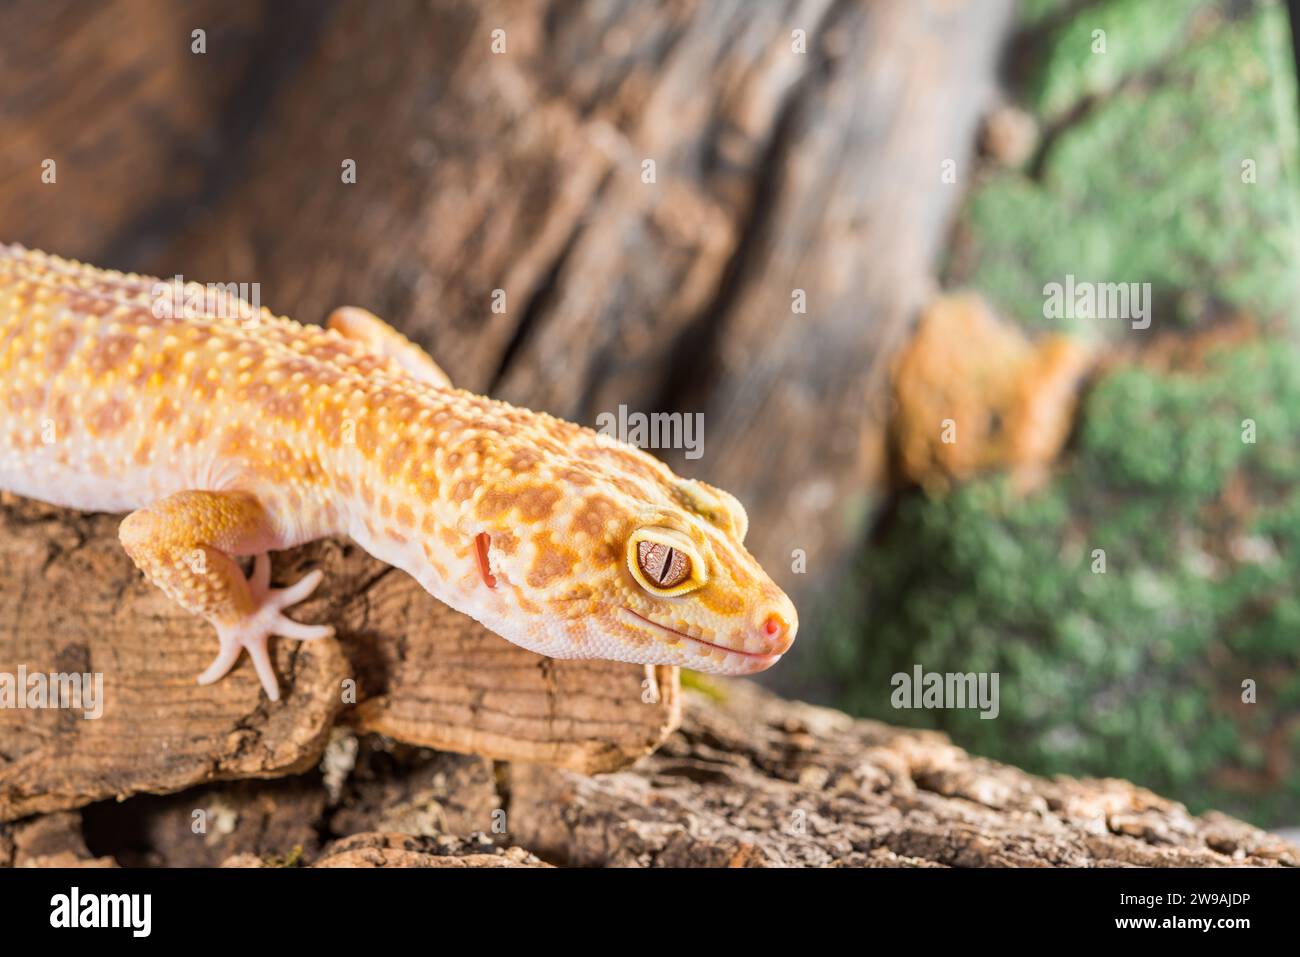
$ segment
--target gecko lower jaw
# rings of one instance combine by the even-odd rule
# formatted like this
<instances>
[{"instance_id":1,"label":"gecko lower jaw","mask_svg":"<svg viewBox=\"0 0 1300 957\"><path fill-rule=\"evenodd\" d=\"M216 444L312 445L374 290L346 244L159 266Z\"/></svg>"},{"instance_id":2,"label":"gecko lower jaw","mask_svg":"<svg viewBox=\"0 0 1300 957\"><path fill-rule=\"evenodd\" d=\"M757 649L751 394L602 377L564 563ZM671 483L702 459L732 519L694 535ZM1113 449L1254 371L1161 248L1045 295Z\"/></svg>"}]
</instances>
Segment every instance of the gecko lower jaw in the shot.
<instances>
[{"instance_id":1,"label":"gecko lower jaw","mask_svg":"<svg viewBox=\"0 0 1300 957\"><path fill-rule=\"evenodd\" d=\"M702 653L706 654L711 651L719 651L742 658L745 664L744 673L749 673L766 669L780 659L781 655L749 652L720 645L682 632L659 623L625 607L625 611L639 621L667 634L699 647Z\"/></svg>"}]
</instances>

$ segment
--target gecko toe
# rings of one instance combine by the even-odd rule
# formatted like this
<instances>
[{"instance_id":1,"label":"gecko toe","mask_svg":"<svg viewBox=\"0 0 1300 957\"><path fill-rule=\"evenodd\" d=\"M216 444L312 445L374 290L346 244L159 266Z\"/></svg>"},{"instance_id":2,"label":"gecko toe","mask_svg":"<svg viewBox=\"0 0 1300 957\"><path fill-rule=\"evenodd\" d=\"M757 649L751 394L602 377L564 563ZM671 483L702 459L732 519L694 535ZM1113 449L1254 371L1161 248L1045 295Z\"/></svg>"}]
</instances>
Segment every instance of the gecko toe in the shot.
<instances>
[{"instance_id":1,"label":"gecko toe","mask_svg":"<svg viewBox=\"0 0 1300 957\"><path fill-rule=\"evenodd\" d=\"M210 665L196 678L198 685L208 685L214 683L224 677L231 669L237 660L242 649L241 643L233 640L227 640L223 638L221 642L220 650Z\"/></svg>"},{"instance_id":2,"label":"gecko toe","mask_svg":"<svg viewBox=\"0 0 1300 957\"><path fill-rule=\"evenodd\" d=\"M326 625L311 625L298 622L281 616L274 628L274 634L288 638L305 641L318 640L322 638L331 637L334 633L334 627Z\"/></svg>"},{"instance_id":3,"label":"gecko toe","mask_svg":"<svg viewBox=\"0 0 1300 957\"><path fill-rule=\"evenodd\" d=\"M282 609L298 603L311 595L323 579L325 573L317 568L305 576L293 585L281 590L275 590L271 592L277 607Z\"/></svg>"},{"instance_id":4,"label":"gecko toe","mask_svg":"<svg viewBox=\"0 0 1300 957\"><path fill-rule=\"evenodd\" d=\"M257 675L270 700L275 701L279 700L278 682L269 656L267 635L260 635L246 639L244 646L247 650Z\"/></svg>"}]
</instances>

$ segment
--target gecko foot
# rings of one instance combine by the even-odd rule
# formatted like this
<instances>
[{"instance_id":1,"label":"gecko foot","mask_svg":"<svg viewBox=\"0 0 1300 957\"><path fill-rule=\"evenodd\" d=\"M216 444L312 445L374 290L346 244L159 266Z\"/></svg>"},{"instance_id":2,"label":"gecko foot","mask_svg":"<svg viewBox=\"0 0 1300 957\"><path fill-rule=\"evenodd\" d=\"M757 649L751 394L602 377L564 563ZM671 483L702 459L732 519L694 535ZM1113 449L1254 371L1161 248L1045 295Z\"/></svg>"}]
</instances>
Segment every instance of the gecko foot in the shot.
<instances>
[{"instance_id":1,"label":"gecko foot","mask_svg":"<svg viewBox=\"0 0 1300 957\"><path fill-rule=\"evenodd\" d=\"M270 659L267 643L270 636L275 635L302 640L313 640L331 636L335 630L329 625L309 625L294 621L282 614L283 610L307 598L324 578L321 570L314 570L292 586L282 589L269 588L271 566L269 556L264 553L256 557L252 574L247 579L255 610L237 623L216 625L220 647L214 662L196 679L201 686L214 683L226 675L237 661L241 650L247 650L263 687L271 701L279 700L278 684Z\"/></svg>"}]
</instances>

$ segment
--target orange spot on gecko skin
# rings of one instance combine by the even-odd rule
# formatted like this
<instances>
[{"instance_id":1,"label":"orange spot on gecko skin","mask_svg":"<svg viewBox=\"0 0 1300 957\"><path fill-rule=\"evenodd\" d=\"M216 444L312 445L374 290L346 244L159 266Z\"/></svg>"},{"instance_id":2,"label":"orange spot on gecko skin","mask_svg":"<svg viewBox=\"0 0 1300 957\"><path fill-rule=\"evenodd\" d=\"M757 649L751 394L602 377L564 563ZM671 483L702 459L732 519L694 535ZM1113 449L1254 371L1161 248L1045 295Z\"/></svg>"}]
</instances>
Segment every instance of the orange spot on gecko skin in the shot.
<instances>
[{"instance_id":1,"label":"orange spot on gecko skin","mask_svg":"<svg viewBox=\"0 0 1300 957\"><path fill-rule=\"evenodd\" d=\"M489 488L482 495L476 505L476 512L479 517L485 519L494 519L504 514L511 506L513 502L513 496L509 490L498 488Z\"/></svg>"},{"instance_id":2,"label":"orange spot on gecko skin","mask_svg":"<svg viewBox=\"0 0 1300 957\"><path fill-rule=\"evenodd\" d=\"M288 392L277 392L264 399L262 405L269 416L284 420L295 421L302 418L304 414L302 397L296 393Z\"/></svg>"},{"instance_id":3,"label":"orange spot on gecko skin","mask_svg":"<svg viewBox=\"0 0 1300 957\"><path fill-rule=\"evenodd\" d=\"M620 563L622 559L622 553L618 545L608 540L602 540L591 552L589 558L592 568L601 569Z\"/></svg>"},{"instance_id":4,"label":"orange spot on gecko skin","mask_svg":"<svg viewBox=\"0 0 1300 957\"><path fill-rule=\"evenodd\" d=\"M341 410L332 403L325 406L319 413L319 430L322 436L332 445L337 445L339 441L343 416Z\"/></svg>"},{"instance_id":5,"label":"orange spot on gecko skin","mask_svg":"<svg viewBox=\"0 0 1300 957\"><path fill-rule=\"evenodd\" d=\"M619 491L626 495L635 499L645 500L651 498L647 488L630 479L619 477L615 477L609 480L612 485Z\"/></svg>"},{"instance_id":6,"label":"orange spot on gecko skin","mask_svg":"<svg viewBox=\"0 0 1300 957\"><path fill-rule=\"evenodd\" d=\"M447 569L438 559L435 553L428 544L423 544L423 551L426 559L435 572L445 580L448 576Z\"/></svg>"},{"instance_id":7,"label":"orange spot on gecko skin","mask_svg":"<svg viewBox=\"0 0 1300 957\"><path fill-rule=\"evenodd\" d=\"M70 435L72 422L71 401L67 394L62 392L53 397L51 404L51 418L53 423L55 437L62 437Z\"/></svg>"},{"instance_id":8,"label":"orange spot on gecko skin","mask_svg":"<svg viewBox=\"0 0 1300 957\"><path fill-rule=\"evenodd\" d=\"M571 528L574 532L583 533L593 538L601 538L610 522L619 515L619 508L611 498L602 494L595 494L586 497L572 519Z\"/></svg>"},{"instance_id":9,"label":"orange spot on gecko skin","mask_svg":"<svg viewBox=\"0 0 1300 957\"><path fill-rule=\"evenodd\" d=\"M115 399L109 399L91 411L86 418L86 425L89 432L94 436L115 434L126 425L130 417L130 410L122 401Z\"/></svg>"},{"instance_id":10,"label":"orange spot on gecko skin","mask_svg":"<svg viewBox=\"0 0 1300 957\"><path fill-rule=\"evenodd\" d=\"M564 469L558 473L558 478L578 488L582 488L590 486L594 480L593 476L589 473L579 468L570 467Z\"/></svg>"},{"instance_id":11,"label":"orange spot on gecko skin","mask_svg":"<svg viewBox=\"0 0 1300 957\"><path fill-rule=\"evenodd\" d=\"M512 589L514 594L515 600L520 610L527 614L534 615L542 613L544 609L539 605L529 599L521 588L516 587Z\"/></svg>"},{"instance_id":12,"label":"orange spot on gecko skin","mask_svg":"<svg viewBox=\"0 0 1300 957\"><path fill-rule=\"evenodd\" d=\"M533 542L536 548L536 554L527 578L527 583L534 588L543 588L554 582L568 577L579 560L576 553L554 542L549 532L544 531L533 537Z\"/></svg>"},{"instance_id":13,"label":"orange spot on gecko skin","mask_svg":"<svg viewBox=\"0 0 1300 957\"><path fill-rule=\"evenodd\" d=\"M528 522L540 522L550 517L561 496L560 490L549 486L533 485L517 490L514 495L515 503L523 519Z\"/></svg>"},{"instance_id":14,"label":"orange spot on gecko skin","mask_svg":"<svg viewBox=\"0 0 1300 957\"><path fill-rule=\"evenodd\" d=\"M179 408L177 404L165 397L159 400L152 417L154 423L162 429L175 422L179 414Z\"/></svg>"},{"instance_id":15,"label":"orange spot on gecko skin","mask_svg":"<svg viewBox=\"0 0 1300 957\"><path fill-rule=\"evenodd\" d=\"M230 457L236 457L249 446L253 437L252 431L245 425L240 424L225 431L220 449L220 455Z\"/></svg>"},{"instance_id":16,"label":"orange spot on gecko skin","mask_svg":"<svg viewBox=\"0 0 1300 957\"><path fill-rule=\"evenodd\" d=\"M368 419L363 418L356 423L354 434L354 442L359 452L364 456L368 458L373 455L376 445L376 431Z\"/></svg>"},{"instance_id":17,"label":"orange spot on gecko skin","mask_svg":"<svg viewBox=\"0 0 1300 957\"><path fill-rule=\"evenodd\" d=\"M412 510L406 503L401 503L395 508L394 517L404 528L413 528L415 524L415 518Z\"/></svg>"},{"instance_id":18,"label":"orange spot on gecko skin","mask_svg":"<svg viewBox=\"0 0 1300 957\"><path fill-rule=\"evenodd\" d=\"M196 418L191 421L188 428L181 437L181 441L186 444L192 446L198 445L206 435L206 424L202 419Z\"/></svg>"},{"instance_id":19,"label":"orange spot on gecko skin","mask_svg":"<svg viewBox=\"0 0 1300 957\"><path fill-rule=\"evenodd\" d=\"M432 473L428 473L421 476L417 483L417 490L423 501L427 503L432 503L437 497L440 491L440 484L437 479Z\"/></svg>"},{"instance_id":20,"label":"orange spot on gecko skin","mask_svg":"<svg viewBox=\"0 0 1300 957\"><path fill-rule=\"evenodd\" d=\"M126 335L107 335L93 341L86 359L88 372L95 377L100 377L124 364L129 357L135 345L134 337Z\"/></svg>"},{"instance_id":21,"label":"orange spot on gecko skin","mask_svg":"<svg viewBox=\"0 0 1300 957\"><path fill-rule=\"evenodd\" d=\"M515 475L525 474L534 471L543 459L539 453L529 447L523 447L516 450L505 463L505 467Z\"/></svg>"},{"instance_id":22,"label":"orange spot on gecko skin","mask_svg":"<svg viewBox=\"0 0 1300 957\"><path fill-rule=\"evenodd\" d=\"M409 456L412 450L412 444L409 440L403 439L394 445L385 456L382 466L385 476L394 480L400 473L401 468Z\"/></svg>"},{"instance_id":23,"label":"orange spot on gecko skin","mask_svg":"<svg viewBox=\"0 0 1300 957\"><path fill-rule=\"evenodd\" d=\"M491 574L488 551L491 540L487 532L477 534L475 542L475 551L478 568L481 577L488 588L492 589L496 588L496 578Z\"/></svg>"},{"instance_id":24,"label":"orange spot on gecko skin","mask_svg":"<svg viewBox=\"0 0 1300 957\"><path fill-rule=\"evenodd\" d=\"M56 375L64 369L71 357L77 338L77 330L71 325L62 325L52 333L46 354L46 373L52 377Z\"/></svg>"},{"instance_id":25,"label":"orange spot on gecko skin","mask_svg":"<svg viewBox=\"0 0 1300 957\"><path fill-rule=\"evenodd\" d=\"M745 604L739 593L729 592L723 589L707 586L698 590L695 594L699 602L716 613L724 615L734 615L744 611Z\"/></svg>"},{"instance_id":26,"label":"orange spot on gecko skin","mask_svg":"<svg viewBox=\"0 0 1300 957\"><path fill-rule=\"evenodd\" d=\"M10 397L10 409L16 413L20 413L26 409L37 410L44 400L44 389L38 385L24 391L21 387L16 387Z\"/></svg>"},{"instance_id":27,"label":"orange spot on gecko skin","mask_svg":"<svg viewBox=\"0 0 1300 957\"><path fill-rule=\"evenodd\" d=\"M476 487L476 483L468 479L462 479L457 481L450 494L450 501L456 504L462 504L470 500L473 496Z\"/></svg>"}]
</instances>

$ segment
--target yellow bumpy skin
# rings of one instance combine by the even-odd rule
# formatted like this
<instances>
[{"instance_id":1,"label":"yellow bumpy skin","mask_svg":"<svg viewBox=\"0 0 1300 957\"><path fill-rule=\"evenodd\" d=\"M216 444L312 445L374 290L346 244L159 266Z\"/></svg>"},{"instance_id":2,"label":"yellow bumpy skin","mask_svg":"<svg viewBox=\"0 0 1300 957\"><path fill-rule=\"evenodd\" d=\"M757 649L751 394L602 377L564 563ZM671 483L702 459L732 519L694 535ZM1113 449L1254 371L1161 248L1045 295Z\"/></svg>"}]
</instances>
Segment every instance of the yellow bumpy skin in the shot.
<instances>
[{"instance_id":1,"label":"yellow bumpy skin","mask_svg":"<svg viewBox=\"0 0 1300 957\"><path fill-rule=\"evenodd\" d=\"M282 591L269 588L269 552L323 536L349 535L371 554L412 574L431 593L522 647L556 658L601 658L736 674L761 671L784 655L798 630L794 606L743 547L748 518L731 494L681 477L642 451L564 421L453 388L440 368L416 346L365 310L346 308L332 314L328 329L279 319L227 294L215 310L203 286L184 286L183 294L153 278L105 271L13 246L0 246L0 488L73 508L132 512L121 524L122 543L145 575L176 601L215 625L221 649L201 682L217 681L246 649L270 697L279 694L265 645L272 634L305 640L329 635L330 627L296 622L283 613L317 587L319 572ZM235 558L256 556L247 579Z\"/></svg>"}]
</instances>

